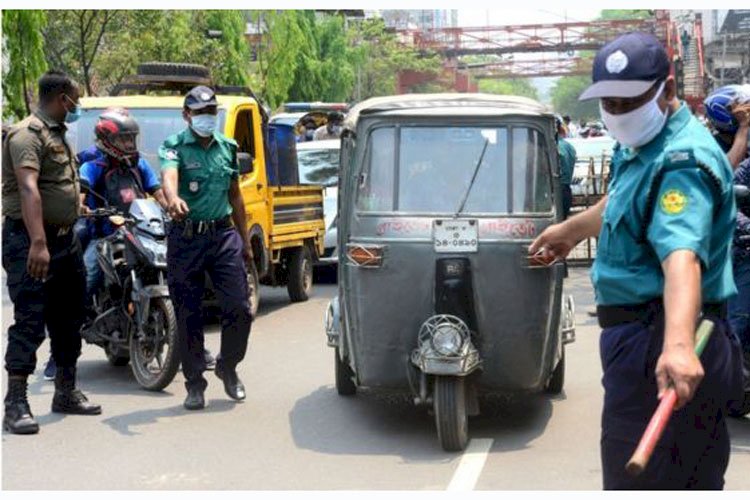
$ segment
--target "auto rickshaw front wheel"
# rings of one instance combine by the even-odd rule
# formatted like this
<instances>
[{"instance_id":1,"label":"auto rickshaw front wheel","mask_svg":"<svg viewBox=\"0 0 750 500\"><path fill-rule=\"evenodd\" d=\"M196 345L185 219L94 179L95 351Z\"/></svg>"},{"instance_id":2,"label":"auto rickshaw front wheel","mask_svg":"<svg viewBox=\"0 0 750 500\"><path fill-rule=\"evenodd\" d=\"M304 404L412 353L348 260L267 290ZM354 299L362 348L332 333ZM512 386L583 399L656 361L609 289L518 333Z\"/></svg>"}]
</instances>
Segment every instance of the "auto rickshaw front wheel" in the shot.
<instances>
[{"instance_id":1,"label":"auto rickshaw front wheel","mask_svg":"<svg viewBox=\"0 0 750 500\"><path fill-rule=\"evenodd\" d=\"M565 350L563 347L562 355L555 368L546 388L546 393L556 395L561 393L564 385L565 371Z\"/></svg>"},{"instance_id":2,"label":"auto rickshaw front wheel","mask_svg":"<svg viewBox=\"0 0 750 500\"><path fill-rule=\"evenodd\" d=\"M355 395L357 390L356 385L353 380L354 374L349 365L341 359L339 349L337 346L335 349L335 379L336 389L339 395L344 396L350 396Z\"/></svg>"},{"instance_id":3,"label":"auto rickshaw front wheel","mask_svg":"<svg viewBox=\"0 0 750 500\"><path fill-rule=\"evenodd\" d=\"M465 377L437 376L434 381L433 405L438 436L442 448L446 451L462 451L468 443L468 422Z\"/></svg>"}]
</instances>

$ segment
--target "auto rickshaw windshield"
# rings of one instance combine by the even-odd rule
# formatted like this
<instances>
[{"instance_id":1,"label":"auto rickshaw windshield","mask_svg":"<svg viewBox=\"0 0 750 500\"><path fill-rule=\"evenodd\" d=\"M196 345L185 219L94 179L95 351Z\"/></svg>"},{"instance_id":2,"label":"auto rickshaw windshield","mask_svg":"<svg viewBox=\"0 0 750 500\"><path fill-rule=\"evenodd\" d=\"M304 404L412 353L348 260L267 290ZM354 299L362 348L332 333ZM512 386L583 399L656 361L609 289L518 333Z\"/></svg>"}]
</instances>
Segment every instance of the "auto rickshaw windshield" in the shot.
<instances>
[{"instance_id":1,"label":"auto rickshaw windshield","mask_svg":"<svg viewBox=\"0 0 750 500\"><path fill-rule=\"evenodd\" d=\"M527 126L489 127L474 126L446 127L405 126L376 128L369 135L357 194L357 209L362 212L399 212L451 214L457 212L468 190L468 196L462 213L508 214L513 213L549 213L552 208L552 189L549 156L543 135L539 130Z\"/></svg>"}]
</instances>

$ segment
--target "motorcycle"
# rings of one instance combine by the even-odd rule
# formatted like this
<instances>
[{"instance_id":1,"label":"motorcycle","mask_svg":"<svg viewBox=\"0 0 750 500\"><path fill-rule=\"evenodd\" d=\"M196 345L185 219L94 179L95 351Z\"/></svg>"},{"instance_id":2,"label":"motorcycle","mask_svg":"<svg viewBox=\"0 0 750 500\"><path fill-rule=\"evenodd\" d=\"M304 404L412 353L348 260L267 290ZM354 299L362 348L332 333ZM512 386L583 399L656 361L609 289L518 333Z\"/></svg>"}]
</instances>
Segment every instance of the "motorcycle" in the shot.
<instances>
[{"instance_id":1,"label":"motorcycle","mask_svg":"<svg viewBox=\"0 0 750 500\"><path fill-rule=\"evenodd\" d=\"M114 233L97 242L97 263L103 272L104 281L92 298L93 320L82 328L81 335L86 342L103 348L111 364L118 366L130 365L137 382L148 391L161 391L174 379L180 363L177 341L176 317L166 282L167 221L164 212L154 200L140 199L133 201L126 215L111 207L94 210L88 217L106 219L116 228Z\"/></svg>"}]
</instances>

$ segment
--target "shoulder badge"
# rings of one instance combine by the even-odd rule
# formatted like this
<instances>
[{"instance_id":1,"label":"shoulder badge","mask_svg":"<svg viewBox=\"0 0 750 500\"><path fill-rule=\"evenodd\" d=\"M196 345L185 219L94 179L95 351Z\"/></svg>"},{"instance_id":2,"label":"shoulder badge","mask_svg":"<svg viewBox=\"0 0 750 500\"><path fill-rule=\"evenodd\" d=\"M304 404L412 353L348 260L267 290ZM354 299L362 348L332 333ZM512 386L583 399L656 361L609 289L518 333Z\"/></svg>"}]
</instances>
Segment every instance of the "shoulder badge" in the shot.
<instances>
[{"instance_id":1,"label":"shoulder badge","mask_svg":"<svg viewBox=\"0 0 750 500\"><path fill-rule=\"evenodd\" d=\"M164 152L163 157L167 160L177 160L179 156L178 155L177 151L173 149L166 149Z\"/></svg>"},{"instance_id":2,"label":"shoulder badge","mask_svg":"<svg viewBox=\"0 0 750 500\"><path fill-rule=\"evenodd\" d=\"M663 212L669 215L678 215L684 211L688 204L688 195L677 189L668 189L661 197L660 202L660 206Z\"/></svg>"}]
</instances>

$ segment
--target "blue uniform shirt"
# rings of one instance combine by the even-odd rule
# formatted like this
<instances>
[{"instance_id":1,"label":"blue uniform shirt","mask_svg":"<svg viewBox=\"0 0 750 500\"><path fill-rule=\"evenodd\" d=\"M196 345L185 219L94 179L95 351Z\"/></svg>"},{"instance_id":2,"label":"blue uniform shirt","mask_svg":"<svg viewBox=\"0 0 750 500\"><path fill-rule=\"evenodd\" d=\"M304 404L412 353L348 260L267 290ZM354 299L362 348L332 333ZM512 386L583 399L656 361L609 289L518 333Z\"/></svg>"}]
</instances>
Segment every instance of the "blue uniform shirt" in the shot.
<instances>
[{"instance_id":1,"label":"blue uniform shirt","mask_svg":"<svg viewBox=\"0 0 750 500\"><path fill-rule=\"evenodd\" d=\"M702 301L708 303L722 302L736 293L731 266L730 249L736 218L736 208L732 185L732 170L725 155L705 128L690 113L684 103L678 111L672 114L664 128L655 139L636 151L615 146L612 162L608 201L604 212L596 259L591 274L598 305L640 304L662 296L664 285L661 263L675 250L692 250L700 259L702 266ZM649 189L659 170L664 170L658 189L652 196L653 215L647 230L643 232ZM700 164L710 169L711 176L699 168Z\"/></svg>"},{"instance_id":2,"label":"blue uniform shirt","mask_svg":"<svg viewBox=\"0 0 750 500\"><path fill-rule=\"evenodd\" d=\"M560 180L563 185L570 185L572 181L576 159L577 159L576 151L572 144L564 139L560 138L558 141L558 151L560 162Z\"/></svg>"}]
</instances>

